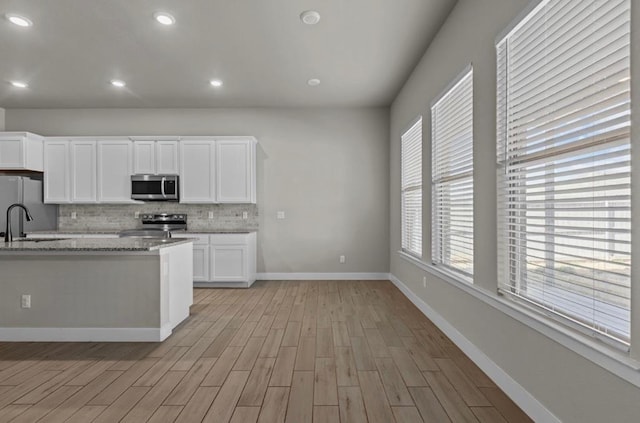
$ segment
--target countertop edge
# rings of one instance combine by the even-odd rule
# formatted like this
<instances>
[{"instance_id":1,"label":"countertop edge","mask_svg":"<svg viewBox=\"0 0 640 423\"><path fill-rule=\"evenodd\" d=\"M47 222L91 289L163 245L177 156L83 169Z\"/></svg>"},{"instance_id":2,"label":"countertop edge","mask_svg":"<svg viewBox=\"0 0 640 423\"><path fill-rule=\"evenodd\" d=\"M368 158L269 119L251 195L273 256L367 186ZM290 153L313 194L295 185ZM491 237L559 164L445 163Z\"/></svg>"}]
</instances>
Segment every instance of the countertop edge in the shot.
<instances>
[{"instance_id":1,"label":"countertop edge","mask_svg":"<svg viewBox=\"0 0 640 423\"><path fill-rule=\"evenodd\" d=\"M81 245L77 246L55 245L55 241L47 242L41 245L34 245L31 243L23 246L15 245L8 247L0 243L0 255L31 254L29 255L38 254L75 253L150 253L154 254L163 249L169 248L193 242L196 239L188 238L172 238L170 242L165 243L159 240L157 244L143 247L125 246L120 247L116 246L103 247L99 246ZM90 240L90 238L86 238L82 240L76 240L82 244L86 244L85 240ZM20 243L15 241L12 244Z\"/></svg>"}]
</instances>

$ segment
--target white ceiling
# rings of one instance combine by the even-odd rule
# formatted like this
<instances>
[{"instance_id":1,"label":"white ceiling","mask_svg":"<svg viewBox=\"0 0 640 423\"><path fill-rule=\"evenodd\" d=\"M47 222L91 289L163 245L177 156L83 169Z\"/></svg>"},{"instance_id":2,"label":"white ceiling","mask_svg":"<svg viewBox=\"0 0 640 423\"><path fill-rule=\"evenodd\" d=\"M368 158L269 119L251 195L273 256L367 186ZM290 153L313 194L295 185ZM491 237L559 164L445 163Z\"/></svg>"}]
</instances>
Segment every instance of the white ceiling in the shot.
<instances>
[{"instance_id":1,"label":"white ceiling","mask_svg":"<svg viewBox=\"0 0 640 423\"><path fill-rule=\"evenodd\" d=\"M159 107L213 107L378 106L390 103L453 6L456 0L0 0L0 108ZM22 13L34 22L31 28L20 28L3 19L5 13ZM311 9L321 13L321 21L315 26L303 25L299 19L300 12ZM176 25L167 28L154 21L152 15L159 10L170 12L176 19ZM127 87L119 90L108 83L115 78L126 81ZM30 87L21 90L8 84L12 80L26 81ZM207 83L212 78L222 79L225 85L217 90ZM318 77L322 82L318 87L308 87L306 80Z\"/></svg>"}]
</instances>

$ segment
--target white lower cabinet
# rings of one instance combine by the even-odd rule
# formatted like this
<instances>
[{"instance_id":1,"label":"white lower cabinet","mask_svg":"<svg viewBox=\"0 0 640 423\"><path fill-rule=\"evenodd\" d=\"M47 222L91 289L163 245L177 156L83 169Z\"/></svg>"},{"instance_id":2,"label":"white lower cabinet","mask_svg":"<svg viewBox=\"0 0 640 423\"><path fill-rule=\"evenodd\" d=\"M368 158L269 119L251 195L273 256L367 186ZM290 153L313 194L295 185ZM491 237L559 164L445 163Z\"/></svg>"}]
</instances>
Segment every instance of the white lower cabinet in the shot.
<instances>
[{"instance_id":1,"label":"white lower cabinet","mask_svg":"<svg viewBox=\"0 0 640 423\"><path fill-rule=\"evenodd\" d=\"M194 239L193 244L193 280L197 282L205 282L209 281L209 253L210 249L209 242L209 235L187 234L189 235L180 235L174 237L186 237Z\"/></svg>"},{"instance_id":2,"label":"white lower cabinet","mask_svg":"<svg viewBox=\"0 0 640 423\"><path fill-rule=\"evenodd\" d=\"M239 237L232 235L212 235L210 250L210 280L216 282L242 282L247 280L249 271L248 250L244 237Z\"/></svg>"},{"instance_id":3,"label":"white lower cabinet","mask_svg":"<svg viewBox=\"0 0 640 423\"><path fill-rule=\"evenodd\" d=\"M198 282L200 286L223 287L250 287L256 279L256 232L249 233L217 234L185 234L173 235L177 238L195 238L193 245L193 256L194 282Z\"/></svg>"}]
</instances>

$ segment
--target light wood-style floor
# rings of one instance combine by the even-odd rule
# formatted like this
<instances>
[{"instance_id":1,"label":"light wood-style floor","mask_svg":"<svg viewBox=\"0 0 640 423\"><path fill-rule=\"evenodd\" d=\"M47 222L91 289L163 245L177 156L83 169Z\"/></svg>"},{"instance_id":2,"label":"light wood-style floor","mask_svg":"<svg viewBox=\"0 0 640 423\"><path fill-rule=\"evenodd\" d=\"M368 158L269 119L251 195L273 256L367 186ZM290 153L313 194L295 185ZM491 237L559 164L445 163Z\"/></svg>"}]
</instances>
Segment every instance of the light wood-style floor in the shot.
<instances>
[{"instance_id":1,"label":"light wood-style floor","mask_svg":"<svg viewBox=\"0 0 640 423\"><path fill-rule=\"evenodd\" d=\"M421 422L505 422L520 423L532 421L388 281L304 281L300 282L258 282L249 290L196 289L192 316L164 343L0 343L0 422L210 422L223 423L284 422L289 423L354 422L390 423Z\"/></svg>"}]
</instances>

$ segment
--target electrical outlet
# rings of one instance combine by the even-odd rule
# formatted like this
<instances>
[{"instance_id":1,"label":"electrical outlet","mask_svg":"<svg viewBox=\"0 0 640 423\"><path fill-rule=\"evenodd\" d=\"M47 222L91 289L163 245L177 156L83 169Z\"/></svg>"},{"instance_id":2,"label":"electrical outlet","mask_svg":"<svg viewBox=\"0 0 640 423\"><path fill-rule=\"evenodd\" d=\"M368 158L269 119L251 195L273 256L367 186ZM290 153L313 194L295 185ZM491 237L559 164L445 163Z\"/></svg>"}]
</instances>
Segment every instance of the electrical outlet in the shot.
<instances>
[{"instance_id":1,"label":"electrical outlet","mask_svg":"<svg viewBox=\"0 0 640 423\"><path fill-rule=\"evenodd\" d=\"M283 211L277 211L277 219L285 219L285 212Z\"/></svg>"},{"instance_id":2,"label":"electrical outlet","mask_svg":"<svg viewBox=\"0 0 640 423\"><path fill-rule=\"evenodd\" d=\"M71 219L76 219L77 217L77 212L71 212Z\"/></svg>"},{"instance_id":3,"label":"electrical outlet","mask_svg":"<svg viewBox=\"0 0 640 423\"><path fill-rule=\"evenodd\" d=\"M427 280L426 276L423 276L423 287L426 288L427 286Z\"/></svg>"},{"instance_id":4,"label":"electrical outlet","mask_svg":"<svg viewBox=\"0 0 640 423\"><path fill-rule=\"evenodd\" d=\"M209 211L208 214L208 219L214 219L214 213L213 211Z\"/></svg>"},{"instance_id":5,"label":"electrical outlet","mask_svg":"<svg viewBox=\"0 0 640 423\"><path fill-rule=\"evenodd\" d=\"M139 218L140 212L137 211L134 213L134 217L137 219Z\"/></svg>"},{"instance_id":6,"label":"electrical outlet","mask_svg":"<svg viewBox=\"0 0 640 423\"><path fill-rule=\"evenodd\" d=\"M21 296L21 307L24 308L28 309L31 308L31 295L26 295L26 294Z\"/></svg>"},{"instance_id":7,"label":"electrical outlet","mask_svg":"<svg viewBox=\"0 0 640 423\"><path fill-rule=\"evenodd\" d=\"M247 211L243 211L242 214L242 218L246 220L247 218L248 220L248 213Z\"/></svg>"},{"instance_id":8,"label":"electrical outlet","mask_svg":"<svg viewBox=\"0 0 640 423\"><path fill-rule=\"evenodd\" d=\"M340 255L339 260L340 263L344 264L346 261L346 259L345 255Z\"/></svg>"}]
</instances>

